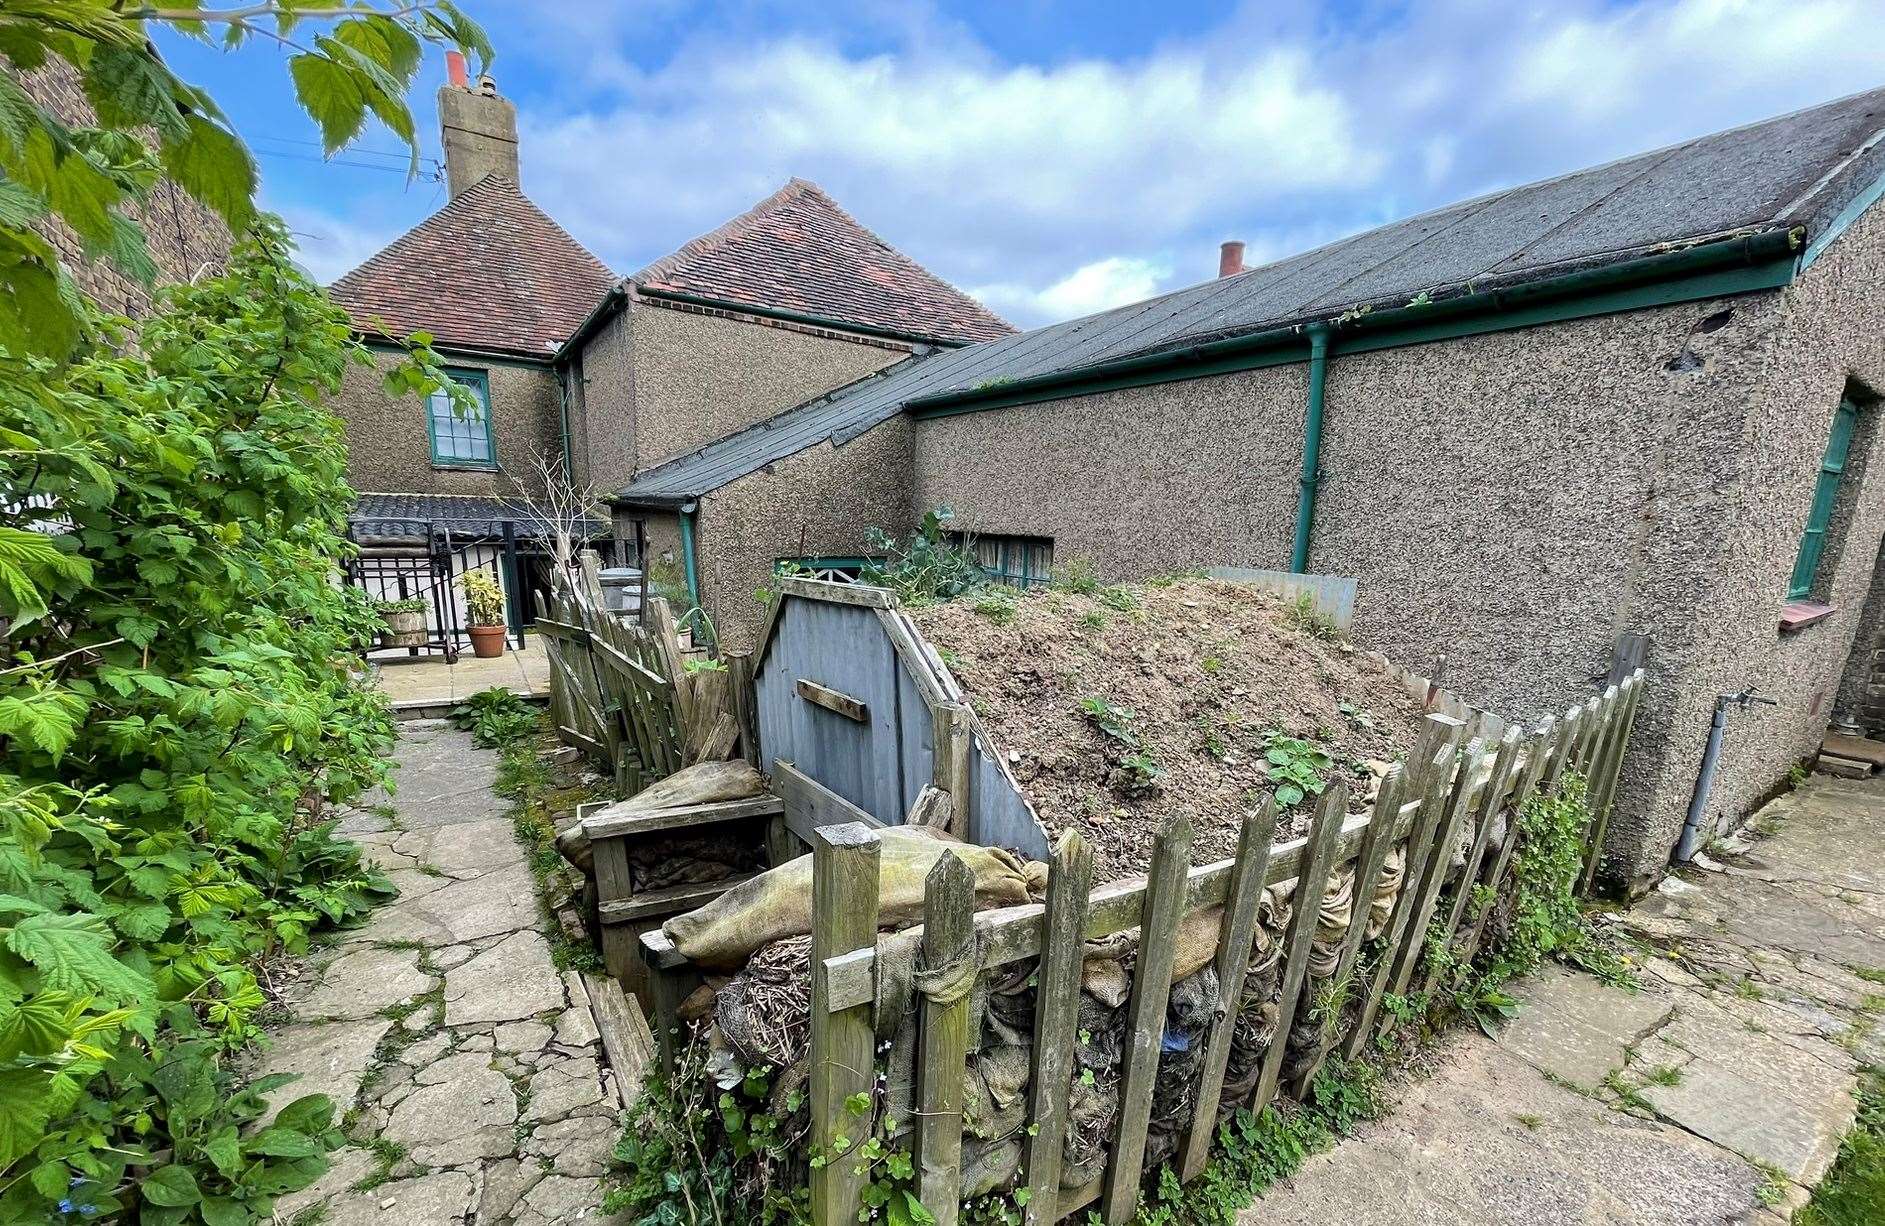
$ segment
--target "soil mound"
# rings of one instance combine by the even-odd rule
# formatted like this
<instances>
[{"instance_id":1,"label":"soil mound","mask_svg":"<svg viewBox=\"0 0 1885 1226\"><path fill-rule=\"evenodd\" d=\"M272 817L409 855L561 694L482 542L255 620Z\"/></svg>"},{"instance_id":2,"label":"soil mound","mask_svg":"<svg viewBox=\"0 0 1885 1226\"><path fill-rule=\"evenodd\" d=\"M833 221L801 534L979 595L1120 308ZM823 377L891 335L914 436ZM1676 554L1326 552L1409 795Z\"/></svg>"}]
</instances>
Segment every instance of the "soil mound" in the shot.
<instances>
[{"instance_id":1,"label":"soil mound","mask_svg":"<svg viewBox=\"0 0 1885 1226\"><path fill-rule=\"evenodd\" d=\"M1155 833L1173 813L1189 812L1195 825L1194 864L1230 857L1243 815L1273 790L1290 803L1279 821L1278 839L1302 833L1316 800L1311 790L1295 798L1290 776L1323 783L1346 777L1360 798L1372 792L1376 774L1367 764L1399 760L1414 744L1422 717L1421 706L1381 661L1340 641L1328 623L1251 586L1208 578L1106 588L1089 594L1045 590L1005 599L978 595L907 611L956 675L1050 833L1079 827L1094 846L1097 883L1144 873Z\"/></svg>"}]
</instances>

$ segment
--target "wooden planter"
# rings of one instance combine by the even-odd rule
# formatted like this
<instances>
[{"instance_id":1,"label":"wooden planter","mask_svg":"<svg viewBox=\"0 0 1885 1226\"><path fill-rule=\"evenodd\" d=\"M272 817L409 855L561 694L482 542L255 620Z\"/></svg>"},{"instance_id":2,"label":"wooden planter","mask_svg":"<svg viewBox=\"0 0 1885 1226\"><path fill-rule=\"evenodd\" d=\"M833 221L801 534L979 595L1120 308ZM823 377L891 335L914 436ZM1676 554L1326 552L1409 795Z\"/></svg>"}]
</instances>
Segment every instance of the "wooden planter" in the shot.
<instances>
[{"instance_id":1,"label":"wooden planter","mask_svg":"<svg viewBox=\"0 0 1885 1226\"><path fill-rule=\"evenodd\" d=\"M380 613L386 627L381 637L382 645L389 647L414 647L426 645L429 639L425 610L401 610Z\"/></svg>"}]
</instances>

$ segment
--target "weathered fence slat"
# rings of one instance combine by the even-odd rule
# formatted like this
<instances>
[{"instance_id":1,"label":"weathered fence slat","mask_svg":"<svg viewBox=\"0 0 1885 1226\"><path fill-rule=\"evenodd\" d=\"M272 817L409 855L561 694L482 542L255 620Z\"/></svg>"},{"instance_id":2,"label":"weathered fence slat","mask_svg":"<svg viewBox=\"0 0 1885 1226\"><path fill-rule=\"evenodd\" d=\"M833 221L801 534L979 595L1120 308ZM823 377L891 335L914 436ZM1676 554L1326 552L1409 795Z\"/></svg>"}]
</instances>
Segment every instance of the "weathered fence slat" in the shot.
<instances>
[{"instance_id":1,"label":"weathered fence slat","mask_svg":"<svg viewBox=\"0 0 1885 1226\"><path fill-rule=\"evenodd\" d=\"M1488 890L1495 898L1515 857L1524 812L1547 768L1563 728L1548 716L1538 729L1531 734L1524 767L1512 792L1509 806L1510 812L1505 837L1485 881ZM1459 946L1459 958L1469 963L1476 953L1493 909L1489 904L1474 914L1467 937Z\"/></svg>"},{"instance_id":2,"label":"weathered fence slat","mask_svg":"<svg viewBox=\"0 0 1885 1226\"><path fill-rule=\"evenodd\" d=\"M1416 883L1409 923L1397 954L1389 991L1397 995L1405 995L1419 966L1419 960L1425 948L1428 926L1449 869L1459 830L1481 790L1478 778L1480 765L1485 756L1482 743L1473 741L1461 757L1445 811L1431 847L1427 850L1425 866Z\"/></svg>"},{"instance_id":3,"label":"weathered fence slat","mask_svg":"<svg viewBox=\"0 0 1885 1226\"><path fill-rule=\"evenodd\" d=\"M1301 1100L1337 1039L1343 1009L1354 989L1355 965L1368 928L1377 883L1392 847L1393 814L1399 811L1402 788L1402 767L1393 766L1380 782L1367 831L1355 859L1351 899L1351 918L1331 977L1329 999L1324 1006L1332 1016L1318 1018L1324 1027L1312 1057L1292 1086L1292 1094Z\"/></svg>"},{"instance_id":4,"label":"weathered fence slat","mask_svg":"<svg viewBox=\"0 0 1885 1226\"><path fill-rule=\"evenodd\" d=\"M1089 901L1093 864L1092 852L1077 829L1063 833L1053 853L1045 901L1046 947L1037 971L1037 990L1028 1118L1035 1128L1026 1153L1026 1178L1029 1196L1024 1212L1026 1226L1045 1226L1056 1219L1083 963L1082 933Z\"/></svg>"},{"instance_id":5,"label":"weathered fence slat","mask_svg":"<svg viewBox=\"0 0 1885 1226\"><path fill-rule=\"evenodd\" d=\"M1309 855L1298 878L1284 940L1275 1029L1263 1061L1251 1109L1261 1114L1276 1089L1300 997L1306 989L1310 947L1319 921L1324 889L1333 861L1339 834L1347 814L1348 785L1338 780L1323 793L1311 828Z\"/></svg>"},{"instance_id":6,"label":"weathered fence slat","mask_svg":"<svg viewBox=\"0 0 1885 1226\"><path fill-rule=\"evenodd\" d=\"M1603 844L1606 837L1628 741L1633 730L1644 674L1639 670L1622 682L1622 696L1607 739L1606 750L1596 766L1589 802L1593 816L1593 827L1588 843L1580 890L1586 894L1592 889L1601 860Z\"/></svg>"},{"instance_id":7,"label":"weathered fence slat","mask_svg":"<svg viewBox=\"0 0 1885 1226\"><path fill-rule=\"evenodd\" d=\"M1478 883L1491 834L1498 821L1505 795L1511 783L1521 739L1520 730L1515 726L1507 729L1478 800L1474 835L1444 919L1437 929L1441 953L1450 950ZM1442 973L1442 959L1435 958L1430 961L1419 990L1430 999Z\"/></svg>"},{"instance_id":8,"label":"weathered fence slat","mask_svg":"<svg viewBox=\"0 0 1885 1226\"><path fill-rule=\"evenodd\" d=\"M813 839L814 856L810 1078L813 1156L824 1158L811 1171L812 1209L817 1223L849 1223L857 1220L865 1181L858 1152L871 1127L871 1110L854 1111L851 1100L872 1090L874 1035L870 1005L831 1011L825 959L874 944L878 925L881 842L870 828L854 823L818 828Z\"/></svg>"},{"instance_id":9,"label":"weathered fence slat","mask_svg":"<svg viewBox=\"0 0 1885 1226\"><path fill-rule=\"evenodd\" d=\"M1454 757L1453 744L1463 729L1461 721L1431 714L1410 760L1416 771L1403 784L1403 790L1420 793L1416 820L1404 846L1401 883L1384 937L1381 955L1367 976L1367 986L1354 1027L1342 1049L1344 1059L1355 1060L1372 1036L1375 1019L1386 991L1394 952L1405 930L1412 905L1413 886L1423 850L1433 837Z\"/></svg>"},{"instance_id":10,"label":"weathered fence slat","mask_svg":"<svg viewBox=\"0 0 1885 1226\"><path fill-rule=\"evenodd\" d=\"M971 1015L970 989L977 973L973 957L974 879L965 862L952 852L939 858L926 879L924 910L923 978L919 1009L919 1075L920 1101L915 1140L919 1200L932 1214L938 1226L955 1226L961 1197L960 1182L963 1088Z\"/></svg>"},{"instance_id":11,"label":"weathered fence slat","mask_svg":"<svg viewBox=\"0 0 1885 1226\"><path fill-rule=\"evenodd\" d=\"M1196 1099L1194 1119L1182 1145L1181 1180L1188 1181L1201 1172L1208 1158L1245 980L1252 952L1276 822L1275 798L1266 797L1257 811L1247 816L1241 831L1229 895L1221 925L1215 965L1223 1004L1209 1031Z\"/></svg>"},{"instance_id":12,"label":"weathered fence slat","mask_svg":"<svg viewBox=\"0 0 1885 1226\"><path fill-rule=\"evenodd\" d=\"M1194 832L1190 819L1182 814L1167 824L1155 840L1128 1012L1128 1030L1119 1089L1118 1129L1107 1170L1102 1215L1109 1226L1117 1226L1132 1219L1138 1202L1145 1146L1175 959L1177 928L1184 912L1184 884Z\"/></svg>"}]
</instances>

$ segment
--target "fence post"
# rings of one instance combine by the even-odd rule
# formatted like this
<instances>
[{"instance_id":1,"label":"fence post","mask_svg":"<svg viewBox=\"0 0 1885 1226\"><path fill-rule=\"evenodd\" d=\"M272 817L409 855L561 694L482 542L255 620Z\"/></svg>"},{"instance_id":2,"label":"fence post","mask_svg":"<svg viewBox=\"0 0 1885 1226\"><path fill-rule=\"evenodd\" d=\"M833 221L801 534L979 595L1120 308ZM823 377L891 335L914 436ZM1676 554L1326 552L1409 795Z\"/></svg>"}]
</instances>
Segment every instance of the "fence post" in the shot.
<instances>
[{"instance_id":1,"label":"fence post","mask_svg":"<svg viewBox=\"0 0 1885 1226\"><path fill-rule=\"evenodd\" d=\"M1276 805L1273 797L1266 797L1257 811L1247 816L1242 827L1215 962L1222 1003L1209 1031L1192 1122L1182 1145L1180 1171L1183 1182L1195 1177L1207 1162L1232 1041L1239 1016L1243 986L1248 970L1276 823Z\"/></svg>"},{"instance_id":2,"label":"fence post","mask_svg":"<svg viewBox=\"0 0 1885 1226\"><path fill-rule=\"evenodd\" d=\"M1194 832L1190 818L1180 813L1156 837L1141 914L1140 937L1129 1005L1127 1039L1119 1085L1118 1133L1105 1177L1103 1219L1111 1226L1119 1226L1133 1218L1138 1203L1146 1139L1176 952L1176 933L1183 914L1185 884Z\"/></svg>"},{"instance_id":3,"label":"fence post","mask_svg":"<svg viewBox=\"0 0 1885 1226\"><path fill-rule=\"evenodd\" d=\"M878 923L881 844L875 833L860 823L843 823L814 830L814 857L810 1071L812 1143L815 1157L823 1157L811 1172L812 1218L820 1226L847 1226L858 1219L865 1184L858 1152L872 1128L873 1112L868 1103L861 1113L849 1109L851 1100L872 1090L874 1037L871 1001L848 1009L832 1010L826 960L874 945Z\"/></svg>"},{"instance_id":4,"label":"fence post","mask_svg":"<svg viewBox=\"0 0 1885 1226\"><path fill-rule=\"evenodd\" d=\"M1580 892L1588 894L1594 885L1629 739L1632 734L1645 674L1639 669L1622 683L1619 702L1613 714L1613 727L1595 766L1589 797L1593 821L1586 862L1580 884Z\"/></svg>"},{"instance_id":5,"label":"fence post","mask_svg":"<svg viewBox=\"0 0 1885 1226\"><path fill-rule=\"evenodd\" d=\"M1274 1093L1280 1079L1281 1068L1307 976L1310 946L1319 923L1324 888L1346 815L1349 788L1339 779L1322 794L1311 831L1308 852L1300 871L1284 939L1276 1025L1262 1065L1251 1109L1260 1115Z\"/></svg>"},{"instance_id":6,"label":"fence post","mask_svg":"<svg viewBox=\"0 0 1885 1226\"><path fill-rule=\"evenodd\" d=\"M926 878L922 948L923 980L919 1002L918 1113L915 1123L915 1150L919 1200L932 1214L937 1226L955 1226L959 1210L963 1087L969 1039L970 993L977 973L973 935L974 875L954 852L944 852Z\"/></svg>"},{"instance_id":7,"label":"fence post","mask_svg":"<svg viewBox=\"0 0 1885 1226\"><path fill-rule=\"evenodd\" d=\"M1481 743L1474 741L1460 758L1450 795L1442 788L1439 793L1447 802L1431 848L1424 850L1424 869L1412 883L1415 889L1408 925L1396 957L1388 991L1403 995L1411 983L1424 947L1427 927L1448 871L1460 824L1479 793L1473 779L1485 755Z\"/></svg>"},{"instance_id":8,"label":"fence post","mask_svg":"<svg viewBox=\"0 0 1885 1226\"><path fill-rule=\"evenodd\" d=\"M1057 842L1050 869L1043 918L1043 948L1037 972L1036 1012L1028 1116L1036 1131L1028 1143L1026 1175L1030 1196L1024 1211L1025 1226L1050 1226L1056 1217L1083 964L1083 930L1088 909L1093 865L1091 850L1078 830L1067 830Z\"/></svg>"}]
</instances>

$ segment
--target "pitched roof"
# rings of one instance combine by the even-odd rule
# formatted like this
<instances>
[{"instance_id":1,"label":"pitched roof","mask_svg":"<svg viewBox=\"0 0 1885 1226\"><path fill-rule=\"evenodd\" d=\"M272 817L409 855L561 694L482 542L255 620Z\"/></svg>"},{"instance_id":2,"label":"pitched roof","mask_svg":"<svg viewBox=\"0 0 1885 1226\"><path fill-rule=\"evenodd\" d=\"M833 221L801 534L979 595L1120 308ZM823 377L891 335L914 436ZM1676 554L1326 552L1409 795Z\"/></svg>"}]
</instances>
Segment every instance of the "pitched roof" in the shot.
<instances>
[{"instance_id":1,"label":"pitched roof","mask_svg":"<svg viewBox=\"0 0 1885 1226\"><path fill-rule=\"evenodd\" d=\"M526 500L468 495L380 493L361 493L349 518L359 539L384 539L425 535L427 531L447 530L466 536L501 536L505 522L516 523L518 536L525 538L545 537L552 521L549 511ZM604 533L608 526L590 515L569 521L578 534L592 538Z\"/></svg>"},{"instance_id":2,"label":"pitched roof","mask_svg":"<svg viewBox=\"0 0 1885 1226\"><path fill-rule=\"evenodd\" d=\"M416 330L430 331L440 345L548 358L576 328L616 280L610 270L532 202L508 177L491 174L330 286L330 293L364 334L401 336Z\"/></svg>"},{"instance_id":3,"label":"pitched roof","mask_svg":"<svg viewBox=\"0 0 1885 1226\"><path fill-rule=\"evenodd\" d=\"M1012 335L1016 329L980 303L940 279L856 221L815 184L796 178L753 208L640 271L633 279L640 291L703 298L730 305L783 311L915 339L960 344Z\"/></svg>"},{"instance_id":4,"label":"pitched roof","mask_svg":"<svg viewBox=\"0 0 1885 1226\"><path fill-rule=\"evenodd\" d=\"M1841 232L1885 187L1885 88L1568 175L1491 194L1371 230L1268 265L1124 307L969 347L902 362L646 471L616 496L657 506L691 499L827 439L840 445L923 399L948 395L967 396L1076 372L1106 373L1110 364L1188 352L1200 344L1342 318L1368 307L1400 308L1550 280L1563 274L1620 265L1659 253L1765 235L1776 246L1796 227L1809 254Z\"/></svg>"}]
</instances>

